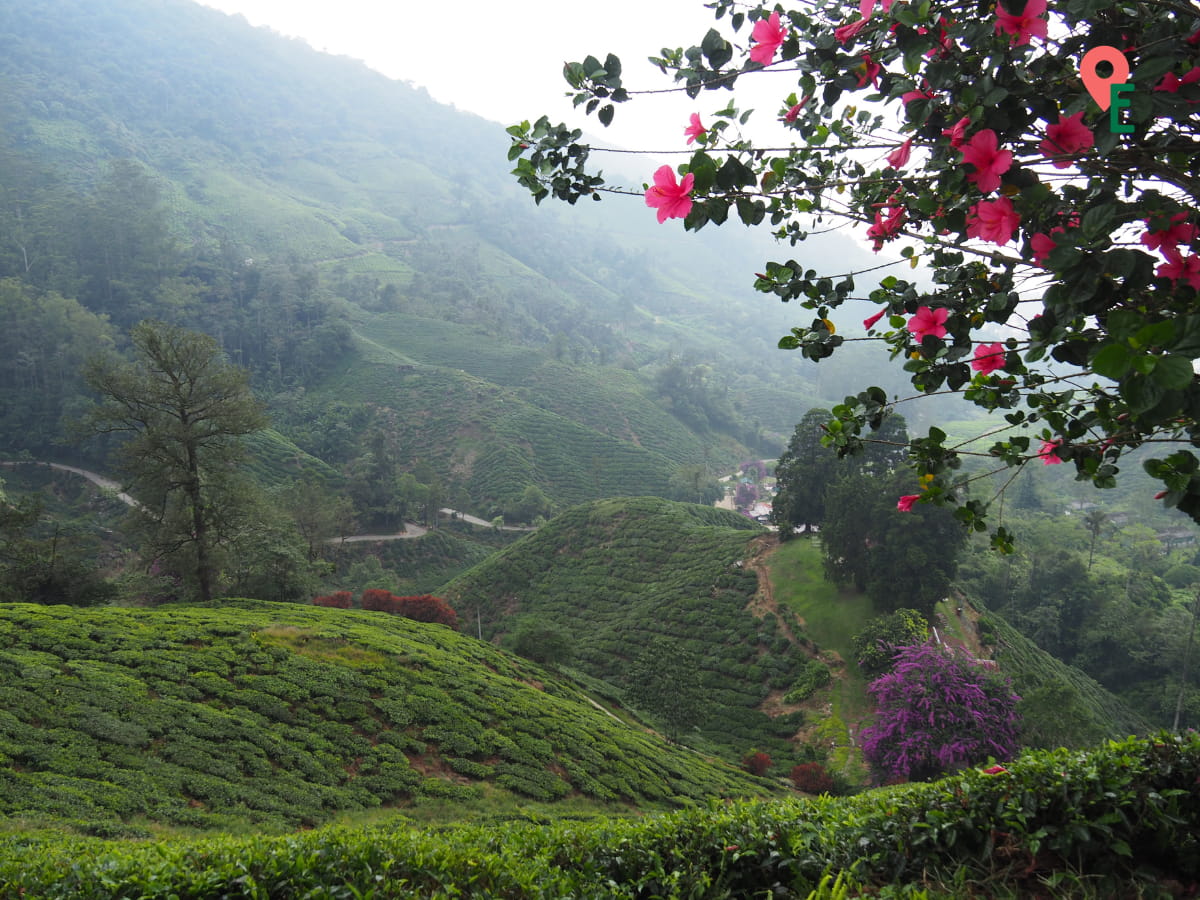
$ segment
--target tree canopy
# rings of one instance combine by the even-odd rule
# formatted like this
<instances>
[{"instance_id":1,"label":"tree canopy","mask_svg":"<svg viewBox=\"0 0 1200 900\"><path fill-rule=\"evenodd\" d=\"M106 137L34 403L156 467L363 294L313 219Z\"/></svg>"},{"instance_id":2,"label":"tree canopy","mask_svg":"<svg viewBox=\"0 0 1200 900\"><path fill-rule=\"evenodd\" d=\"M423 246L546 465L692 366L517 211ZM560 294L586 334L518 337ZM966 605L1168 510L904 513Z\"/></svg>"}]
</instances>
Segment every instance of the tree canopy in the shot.
<instances>
[{"instance_id":1,"label":"tree canopy","mask_svg":"<svg viewBox=\"0 0 1200 900\"><path fill-rule=\"evenodd\" d=\"M247 490L236 469L243 450L238 438L264 428L268 420L249 389L247 371L227 364L213 338L160 322L144 321L130 331L137 362L101 356L88 363L86 381L104 400L86 416L85 426L96 433L126 437L120 448L120 467L129 487L143 504L134 516L148 527L150 558L186 559L185 570L200 600L212 600L218 564L213 551L246 529L242 513Z\"/></svg>"},{"instance_id":2,"label":"tree canopy","mask_svg":"<svg viewBox=\"0 0 1200 900\"><path fill-rule=\"evenodd\" d=\"M608 191L643 194L660 221L680 217L688 230L725 222L731 214L795 244L832 223L850 226L879 249L893 243L920 273L920 281L888 273L867 293L859 288L864 272L820 272L794 259L766 262L754 287L813 312L779 342L813 360L825 359L851 340L884 342L919 396L950 392L1003 416L1005 423L980 436L984 443L951 445L936 426L909 443L912 460L923 477L917 502L950 503L963 524L985 531L990 502L1012 479L1000 478L989 496L966 488L985 473L963 474L963 455L984 456L995 473L1029 464L1071 463L1080 479L1111 488L1130 452L1149 444L1156 452L1143 467L1163 484L1160 500L1200 521L1200 461L1189 447L1200 441L1200 387L1192 366L1200 350L1200 264L1195 103L1200 102L1200 12L1184 3L1068 0L1048 10L1045 0L1001 0L981 6L961 0L871 0L746 7L731 0L714 0L716 26L690 49L666 50L651 60L692 99L720 90L722 99L680 126L695 151L676 169L663 165L641 191L612 186L588 168L594 149L581 142L581 131L541 119L512 126L514 173L539 202L549 195L569 202ZM620 60L611 55L565 65L575 104L608 124L619 105L647 92L624 86ZM745 129L750 113L737 106L740 80L767 71L789 74L774 117L795 136L786 146L760 146ZM855 451L900 399L872 386L834 407L826 441L843 453ZM847 336L848 300L874 303L862 337ZM1095 48L1117 65L1110 78L1097 69ZM1007 549L1012 535L998 526L992 542Z\"/></svg>"}]
</instances>

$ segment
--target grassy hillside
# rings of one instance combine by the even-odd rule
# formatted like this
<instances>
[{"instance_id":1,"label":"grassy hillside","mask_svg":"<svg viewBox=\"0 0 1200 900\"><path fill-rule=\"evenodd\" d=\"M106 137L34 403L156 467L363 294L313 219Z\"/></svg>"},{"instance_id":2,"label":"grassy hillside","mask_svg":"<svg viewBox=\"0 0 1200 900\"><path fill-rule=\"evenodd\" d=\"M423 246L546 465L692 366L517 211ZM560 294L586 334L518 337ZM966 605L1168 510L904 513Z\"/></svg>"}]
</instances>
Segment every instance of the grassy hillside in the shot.
<instances>
[{"instance_id":1,"label":"grassy hillside","mask_svg":"<svg viewBox=\"0 0 1200 900\"><path fill-rule=\"evenodd\" d=\"M1140 713L1077 668L1065 663L1043 650L994 612L980 613L978 627L981 633L990 634L994 643L994 656L1003 671L1012 677L1015 690L1024 698L1019 708L1025 720L1026 742L1035 746L1051 747L1063 744L1074 747L1087 746L1102 740L1149 734L1153 727Z\"/></svg>"},{"instance_id":2,"label":"grassy hillside","mask_svg":"<svg viewBox=\"0 0 1200 900\"><path fill-rule=\"evenodd\" d=\"M496 338L480 328L411 315L391 314L375 316L359 328L375 343L393 349L407 359L425 365L461 370L482 380L513 389L520 400L617 439L661 455L676 463L699 463L717 438L706 441L664 409L643 380L631 371L605 366L600 377L596 367L572 364L554 359L552 350L538 351Z\"/></svg>"},{"instance_id":3,"label":"grassy hillside","mask_svg":"<svg viewBox=\"0 0 1200 900\"><path fill-rule=\"evenodd\" d=\"M425 798L471 799L488 790L544 801L573 796L628 803L692 803L709 796L760 794L770 786L630 728L595 707L574 687L485 644L440 626L421 624L383 614L244 602L219 608L91 609L13 605L0 608L0 756L0 814L8 817L236 828L250 822L261 828L317 824L342 811L411 804Z\"/></svg>"},{"instance_id":4,"label":"grassy hillside","mask_svg":"<svg viewBox=\"0 0 1200 900\"><path fill-rule=\"evenodd\" d=\"M1046 653L993 612L982 612L973 626L971 616L942 615L939 629L948 643L968 646L972 651L995 657L1001 673L1011 678L1016 691L1023 699L1018 708L1024 720L1024 743L1038 747L1087 747L1101 740L1148 734L1153 727L1131 707L1083 673ZM852 730L860 728L871 708L865 692L867 681L854 661L852 638L871 617L882 613L868 595L855 591L840 591L824 579L819 543L797 539L780 546L768 559L777 602L790 608L804 621L807 633L824 649L835 651L846 662L831 694L829 715L821 724L821 734L845 749L834 754L835 762L851 762ZM982 637L983 651L977 650Z\"/></svg>"},{"instance_id":5,"label":"grassy hillside","mask_svg":"<svg viewBox=\"0 0 1200 900\"><path fill-rule=\"evenodd\" d=\"M338 572L330 581L336 587L340 576L347 576L341 586L381 587L401 595L430 594L447 581L489 557L500 544L495 541L511 542L518 534L508 531L496 532L467 524L443 521L440 527L419 538L372 542L350 542L337 545L335 556ZM378 578L369 576L378 564Z\"/></svg>"},{"instance_id":6,"label":"grassy hillside","mask_svg":"<svg viewBox=\"0 0 1200 900\"><path fill-rule=\"evenodd\" d=\"M761 710L768 697L781 695L794 684L808 656L794 640L793 622L756 606L759 580L747 564L762 529L737 514L716 509L649 498L603 500L578 506L457 578L439 591L468 619L482 618L485 638L500 638L527 620L561 627L575 642L569 667L603 682L616 698L629 686L628 666L656 636L670 639L698 659L706 709L698 733L688 740L700 739L739 755L757 744L786 754L790 748L781 741L796 733L801 717L789 713L772 719Z\"/></svg>"},{"instance_id":7,"label":"grassy hillside","mask_svg":"<svg viewBox=\"0 0 1200 900\"><path fill-rule=\"evenodd\" d=\"M396 364L356 362L321 386L320 395L344 401L372 402L403 453L402 466L421 460L464 482L479 510L516 502L528 485L536 485L560 508L602 496L663 494L676 464L664 455L618 438L526 401L514 391L452 369L426 365L409 370Z\"/></svg>"}]
</instances>

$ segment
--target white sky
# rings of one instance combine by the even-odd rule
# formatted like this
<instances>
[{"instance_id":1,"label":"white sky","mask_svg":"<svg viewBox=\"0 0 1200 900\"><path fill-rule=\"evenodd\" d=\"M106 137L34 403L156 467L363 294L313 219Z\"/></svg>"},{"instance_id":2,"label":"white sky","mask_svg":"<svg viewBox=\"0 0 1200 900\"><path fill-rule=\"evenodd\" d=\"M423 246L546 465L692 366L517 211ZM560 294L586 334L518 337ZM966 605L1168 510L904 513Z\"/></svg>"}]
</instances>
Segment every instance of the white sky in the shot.
<instances>
[{"instance_id":1,"label":"white sky","mask_svg":"<svg viewBox=\"0 0 1200 900\"><path fill-rule=\"evenodd\" d=\"M575 0L463 0L445 5L419 0L198 0L204 5L244 16L250 23L303 39L318 50L359 59L385 75L425 87L435 99L506 125L545 114L555 122L566 120L618 146L640 149L683 149L688 115L695 110L708 125L710 113L727 105L733 94L726 91L706 92L693 101L681 94L641 99L618 107L613 127L604 130L595 118L574 117L561 71L563 63L614 52L622 59L624 84L628 90L669 88L673 82L645 60L662 48L697 45L707 30L717 24L726 35L744 46L749 42L749 25L736 36L730 34L727 17L718 24L701 0L604 0L598 3ZM784 97L794 89L794 80L782 75L757 76L760 89L752 103L745 100L748 79L738 84L739 108L758 107L755 121L772 120Z\"/></svg>"}]
</instances>

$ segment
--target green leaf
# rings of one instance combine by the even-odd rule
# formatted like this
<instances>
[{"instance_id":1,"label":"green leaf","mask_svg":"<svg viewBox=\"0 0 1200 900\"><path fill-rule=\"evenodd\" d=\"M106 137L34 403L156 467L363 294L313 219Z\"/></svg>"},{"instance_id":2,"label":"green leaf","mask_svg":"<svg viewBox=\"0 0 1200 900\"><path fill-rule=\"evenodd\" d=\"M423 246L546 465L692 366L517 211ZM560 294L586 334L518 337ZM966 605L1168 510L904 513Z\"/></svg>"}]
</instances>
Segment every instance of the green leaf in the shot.
<instances>
[{"instance_id":1,"label":"green leaf","mask_svg":"<svg viewBox=\"0 0 1200 900\"><path fill-rule=\"evenodd\" d=\"M688 170L694 177L694 193L699 194L707 194L715 184L717 175L717 168L714 160L702 151L697 151L689 162Z\"/></svg>"},{"instance_id":2,"label":"green leaf","mask_svg":"<svg viewBox=\"0 0 1200 900\"><path fill-rule=\"evenodd\" d=\"M1111 231L1116 212L1116 206L1110 203L1103 203L1088 209L1081 218L1081 229L1086 240L1092 241L1108 235Z\"/></svg>"},{"instance_id":3,"label":"green leaf","mask_svg":"<svg viewBox=\"0 0 1200 900\"><path fill-rule=\"evenodd\" d=\"M1163 391L1157 382L1148 377L1134 375L1122 382L1120 392L1134 414L1139 414L1149 411L1162 399Z\"/></svg>"},{"instance_id":4,"label":"green leaf","mask_svg":"<svg viewBox=\"0 0 1200 900\"><path fill-rule=\"evenodd\" d=\"M1158 386L1167 391L1185 389L1191 384L1194 376L1191 360L1181 356L1171 355L1157 358L1158 362L1153 373L1153 379Z\"/></svg>"},{"instance_id":5,"label":"green leaf","mask_svg":"<svg viewBox=\"0 0 1200 900\"><path fill-rule=\"evenodd\" d=\"M710 29L705 36L701 45L701 49L710 66L715 69L719 69L731 60L733 51L731 46L716 29Z\"/></svg>"},{"instance_id":6,"label":"green leaf","mask_svg":"<svg viewBox=\"0 0 1200 900\"><path fill-rule=\"evenodd\" d=\"M610 125L614 116L614 106L611 104L606 104L598 110L597 116L602 125L606 127Z\"/></svg>"},{"instance_id":7,"label":"green leaf","mask_svg":"<svg viewBox=\"0 0 1200 900\"><path fill-rule=\"evenodd\" d=\"M1135 84L1140 89L1147 90L1164 75L1174 69L1180 59L1173 51L1150 57L1137 66L1129 78L1130 82Z\"/></svg>"},{"instance_id":8,"label":"green leaf","mask_svg":"<svg viewBox=\"0 0 1200 900\"><path fill-rule=\"evenodd\" d=\"M1092 369L1096 374L1113 379L1118 380L1128 372L1132 362L1132 356L1128 347L1122 344L1113 343L1103 347L1096 354L1092 360L1091 365Z\"/></svg>"},{"instance_id":9,"label":"green leaf","mask_svg":"<svg viewBox=\"0 0 1200 900\"><path fill-rule=\"evenodd\" d=\"M765 215L765 206L759 201L755 201L744 197L737 200L737 208L739 217L744 224L748 226L760 224Z\"/></svg>"},{"instance_id":10,"label":"green leaf","mask_svg":"<svg viewBox=\"0 0 1200 900\"><path fill-rule=\"evenodd\" d=\"M1131 355L1130 360L1131 366L1136 372L1147 375L1154 371L1157 365L1158 358L1151 355Z\"/></svg>"}]
</instances>

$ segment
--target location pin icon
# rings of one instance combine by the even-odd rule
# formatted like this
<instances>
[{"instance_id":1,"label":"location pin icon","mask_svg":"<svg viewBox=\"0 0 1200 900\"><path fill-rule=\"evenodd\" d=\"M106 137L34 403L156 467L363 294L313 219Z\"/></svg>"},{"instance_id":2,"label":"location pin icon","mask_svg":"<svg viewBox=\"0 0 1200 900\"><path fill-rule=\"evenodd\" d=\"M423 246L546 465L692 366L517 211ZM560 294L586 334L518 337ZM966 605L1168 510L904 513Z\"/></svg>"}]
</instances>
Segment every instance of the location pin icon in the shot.
<instances>
[{"instance_id":1,"label":"location pin icon","mask_svg":"<svg viewBox=\"0 0 1200 900\"><path fill-rule=\"evenodd\" d=\"M1124 83L1129 74L1130 68L1127 58L1118 48L1108 45L1102 45L1093 48L1086 53L1081 62L1080 71L1083 82L1089 93L1102 110L1108 110L1111 104L1111 85ZM1098 76L1096 69L1100 62L1109 62L1113 68L1112 74L1107 77Z\"/></svg>"}]
</instances>

